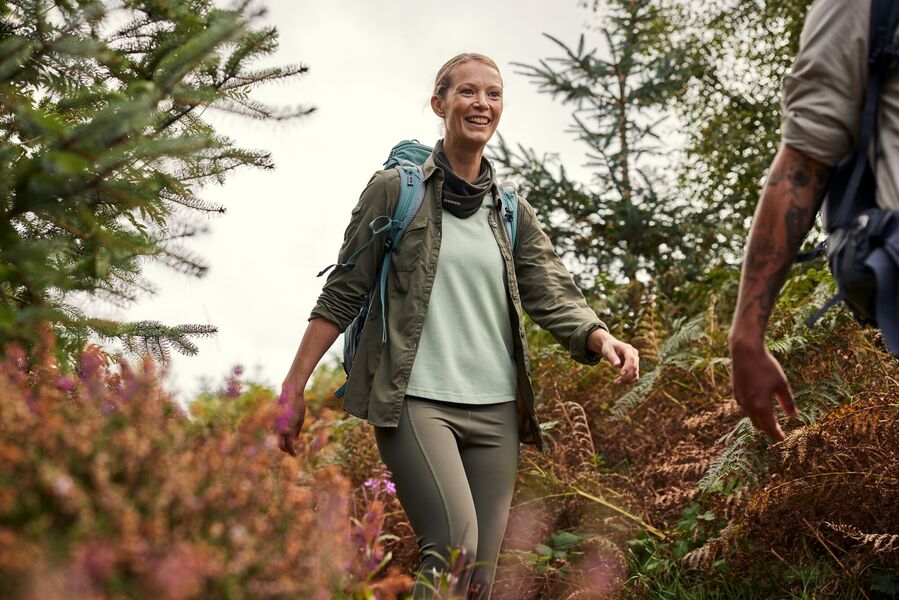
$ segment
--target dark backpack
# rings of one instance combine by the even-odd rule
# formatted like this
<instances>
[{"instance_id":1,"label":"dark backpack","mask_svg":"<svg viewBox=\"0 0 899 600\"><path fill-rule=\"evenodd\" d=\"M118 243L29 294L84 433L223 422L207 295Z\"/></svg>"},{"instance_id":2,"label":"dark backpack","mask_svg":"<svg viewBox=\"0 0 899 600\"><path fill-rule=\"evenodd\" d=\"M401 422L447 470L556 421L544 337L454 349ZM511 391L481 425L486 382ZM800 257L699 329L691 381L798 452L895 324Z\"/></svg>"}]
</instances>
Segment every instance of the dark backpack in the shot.
<instances>
[{"instance_id":1,"label":"dark backpack","mask_svg":"<svg viewBox=\"0 0 899 600\"><path fill-rule=\"evenodd\" d=\"M836 281L838 293L807 321L811 326L837 302L843 300L860 323L881 329L890 353L899 356L899 240L899 212L878 208L876 202L877 124L879 103L883 82L896 67L899 50L894 40L899 18L899 0L872 0L869 46L869 82L866 90L859 141L855 151L834 168L825 195L828 237L825 245L829 267ZM872 164L867 153L873 140L875 150Z\"/></svg>"},{"instance_id":2,"label":"dark backpack","mask_svg":"<svg viewBox=\"0 0 899 600\"><path fill-rule=\"evenodd\" d=\"M319 278L332 268L353 268L357 257L381 235L386 234L384 257L379 268L376 287L367 294L359 313L344 332L343 367L348 376L350 371L363 329L375 298L379 298L381 304L382 334L382 344L387 342L386 311L386 283L392 260L393 251L397 248L409 224L418 213L422 205L425 191L421 166L431 154L434 149L415 140L404 140L392 148L384 167L398 171L400 179L400 191L392 218L385 215L377 217L369 223L370 239L343 263L332 265L318 273ZM498 200L502 205L502 220L510 247L514 248L518 218L518 200L516 188L513 183L505 182L499 185L500 196ZM346 382L335 392L338 398L345 394Z\"/></svg>"}]
</instances>

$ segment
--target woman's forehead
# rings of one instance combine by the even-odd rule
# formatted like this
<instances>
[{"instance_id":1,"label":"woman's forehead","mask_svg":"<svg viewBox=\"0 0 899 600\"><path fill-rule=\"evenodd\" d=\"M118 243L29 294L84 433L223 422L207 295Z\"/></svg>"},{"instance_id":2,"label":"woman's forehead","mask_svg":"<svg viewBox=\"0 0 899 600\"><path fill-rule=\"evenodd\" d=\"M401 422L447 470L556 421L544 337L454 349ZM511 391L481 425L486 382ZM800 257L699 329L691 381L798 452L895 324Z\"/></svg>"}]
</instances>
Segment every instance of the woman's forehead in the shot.
<instances>
[{"instance_id":1,"label":"woman's forehead","mask_svg":"<svg viewBox=\"0 0 899 600\"><path fill-rule=\"evenodd\" d=\"M459 65L453 70L451 77L454 85L458 85L467 83L472 84L476 83L484 85L495 85L501 87L503 85L501 76L493 67L478 61L467 61Z\"/></svg>"}]
</instances>

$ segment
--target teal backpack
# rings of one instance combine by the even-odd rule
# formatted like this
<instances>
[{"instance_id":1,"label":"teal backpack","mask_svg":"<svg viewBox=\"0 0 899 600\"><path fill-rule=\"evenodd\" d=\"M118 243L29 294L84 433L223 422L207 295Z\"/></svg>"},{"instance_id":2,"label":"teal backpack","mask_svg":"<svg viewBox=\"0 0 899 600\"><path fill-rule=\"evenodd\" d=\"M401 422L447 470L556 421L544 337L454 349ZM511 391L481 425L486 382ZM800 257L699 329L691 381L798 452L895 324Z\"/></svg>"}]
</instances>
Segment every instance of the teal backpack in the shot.
<instances>
[{"instance_id":1,"label":"teal backpack","mask_svg":"<svg viewBox=\"0 0 899 600\"><path fill-rule=\"evenodd\" d=\"M396 169L401 181L399 196L392 218L385 215L378 216L369 223L370 239L344 262L329 266L318 274L319 278L332 268L353 268L357 257L379 237L386 233L384 257L379 269L376 285L366 296L360 312L344 332L343 366L347 376L349 374L362 332L375 297L379 298L381 305L382 344L387 342L386 312L386 285L394 251L398 246L409 224L418 213L423 203L425 188L421 167L434 149L415 140L404 140L393 147L384 165L385 169ZM518 220L518 205L516 188L511 182L504 182L499 185L503 226L511 246L514 250ZM336 393L337 397L343 397L347 386L345 382Z\"/></svg>"}]
</instances>

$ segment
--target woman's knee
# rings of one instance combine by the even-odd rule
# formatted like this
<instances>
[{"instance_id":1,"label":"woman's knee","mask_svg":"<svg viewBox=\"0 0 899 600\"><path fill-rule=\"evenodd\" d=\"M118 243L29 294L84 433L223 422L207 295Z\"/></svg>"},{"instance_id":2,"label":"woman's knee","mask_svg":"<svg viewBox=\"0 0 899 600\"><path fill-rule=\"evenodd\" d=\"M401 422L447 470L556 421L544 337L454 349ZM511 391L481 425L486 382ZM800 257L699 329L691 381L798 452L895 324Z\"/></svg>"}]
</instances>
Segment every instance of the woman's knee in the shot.
<instances>
[{"instance_id":1,"label":"woman's knee","mask_svg":"<svg viewBox=\"0 0 899 600\"><path fill-rule=\"evenodd\" d=\"M446 564L461 561L467 563L474 562L476 558L478 549L478 533L477 524L473 523L456 531L432 532L429 536L427 532L419 537L420 550L423 563L430 558L435 561Z\"/></svg>"}]
</instances>

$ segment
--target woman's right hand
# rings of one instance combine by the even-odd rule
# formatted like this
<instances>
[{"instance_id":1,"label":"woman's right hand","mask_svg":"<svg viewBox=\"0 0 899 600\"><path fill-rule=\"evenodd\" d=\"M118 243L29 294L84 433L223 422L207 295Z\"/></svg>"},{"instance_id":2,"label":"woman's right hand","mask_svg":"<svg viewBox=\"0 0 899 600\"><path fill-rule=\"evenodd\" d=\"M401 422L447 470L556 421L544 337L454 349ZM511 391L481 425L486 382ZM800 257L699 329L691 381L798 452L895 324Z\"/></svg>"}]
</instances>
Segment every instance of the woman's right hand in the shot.
<instances>
[{"instance_id":1,"label":"woman's right hand","mask_svg":"<svg viewBox=\"0 0 899 600\"><path fill-rule=\"evenodd\" d=\"M305 385L300 385L292 381L286 380L283 384L277 407L278 412L276 417L275 430L278 437L278 448L292 456L296 456L295 443L298 439L305 417L306 406L304 396Z\"/></svg>"}]
</instances>

